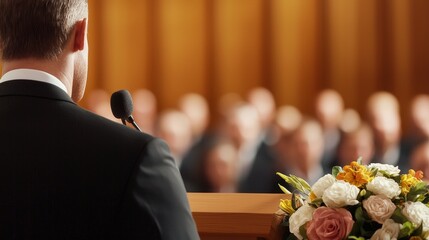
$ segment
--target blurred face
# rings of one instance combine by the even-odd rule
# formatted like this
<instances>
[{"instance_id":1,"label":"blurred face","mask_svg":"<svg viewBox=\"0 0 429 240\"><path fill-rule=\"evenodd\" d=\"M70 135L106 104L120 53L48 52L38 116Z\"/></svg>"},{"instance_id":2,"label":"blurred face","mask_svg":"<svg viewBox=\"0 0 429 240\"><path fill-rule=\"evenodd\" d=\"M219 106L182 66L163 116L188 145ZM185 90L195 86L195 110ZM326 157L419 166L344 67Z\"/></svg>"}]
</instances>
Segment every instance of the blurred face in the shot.
<instances>
[{"instance_id":1,"label":"blurred face","mask_svg":"<svg viewBox=\"0 0 429 240\"><path fill-rule=\"evenodd\" d=\"M389 145L395 144L399 141L401 132L399 109L399 104L395 96L389 93L385 92L378 92L369 97L368 102L368 111L370 124L374 131L374 135L376 142L377 147L381 148L385 148L391 146Z\"/></svg>"},{"instance_id":2,"label":"blurred face","mask_svg":"<svg viewBox=\"0 0 429 240\"><path fill-rule=\"evenodd\" d=\"M353 133L345 137L342 141L339 151L339 159L342 165L346 165L353 161L357 160L360 157L362 157L363 164L369 164L374 154L374 145L373 140L371 135L363 132L356 132L358 133Z\"/></svg>"},{"instance_id":3,"label":"blurred face","mask_svg":"<svg viewBox=\"0 0 429 240\"><path fill-rule=\"evenodd\" d=\"M208 124L209 118L209 111L208 106L206 100L202 96L194 94L189 94L183 99L180 105L181 110L188 116L192 124L193 131L195 136L201 135L205 130Z\"/></svg>"},{"instance_id":4,"label":"blurred face","mask_svg":"<svg viewBox=\"0 0 429 240\"><path fill-rule=\"evenodd\" d=\"M243 106L235 109L229 119L229 133L232 139L237 146L240 146L245 143L251 141L256 140L259 136L261 129L258 113L253 107L249 106Z\"/></svg>"},{"instance_id":5,"label":"blurred face","mask_svg":"<svg viewBox=\"0 0 429 240\"><path fill-rule=\"evenodd\" d=\"M322 132L319 126L312 123L308 123L298 129L294 136L294 150L295 154L294 159L298 162L296 162L300 167L303 171L307 171L316 165L320 163L321 158L323 151L323 137Z\"/></svg>"},{"instance_id":6,"label":"blurred face","mask_svg":"<svg viewBox=\"0 0 429 240\"><path fill-rule=\"evenodd\" d=\"M423 136L428 137L429 137L429 96L425 95L421 95L416 98L413 103L412 108L411 116L414 124Z\"/></svg>"},{"instance_id":7,"label":"blurred face","mask_svg":"<svg viewBox=\"0 0 429 240\"><path fill-rule=\"evenodd\" d=\"M189 121L186 117L180 113L174 112L168 112L161 116L159 130L158 134L160 138L164 139L168 144L172 152L175 157L182 156L192 143L192 133Z\"/></svg>"},{"instance_id":8,"label":"blurred face","mask_svg":"<svg viewBox=\"0 0 429 240\"><path fill-rule=\"evenodd\" d=\"M316 113L318 118L322 125L325 129L336 128L340 123L343 112L343 102L341 96L337 93L333 91L325 91L320 94L316 102Z\"/></svg>"},{"instance_id":9,"label":"blurred face","mask_svg":"<svg viewBox=\"0 0 429 240\"><path fill-rule=\"evenodd\" d=\"M152 92L148 90L144 89L140 89L132 93L134 104L134 112L133 117L134 115L135 120L142 130L147 133L152 134L154 133L155 129L154 130L156 119L156 99Z\"/></svg>"},{"instance_id":10,"label":"blurred face","mask_svg":"<svg viewBox=\"0 0 429 240\"><path fill-rule=\"evenodd\" d=\"M274 116L275 108L275 103L274 98L271 92L266 89L262 88L256 88L258 89L253 89L249 94L248 99L249 103L255 107L258 112L260 119L261 123L264 128L269 126L272 122Z\"/></svg>"},{"instance_id":11,"label":"blurred face","mask_svg":"<svg viewBox=\"0 0 429 240\"><path fill-rule=\"evenodd\" d=\"M235 182L236 162L238 157L237 150L231 145L224 144L219 146L218 146L211 150L207 157L206 170L205 168L206 175L211 185L215 191L219 191L223 188L232 186Z\"/></svg>"},{"instance_id":12,"label":"blurred face","mask_svg":"<svg viewBox=\"0 0 429 240\"><path fill-rule=\"evenodd\" d=\"M395 143L399 140L400 136L400 123L399 116L396 112L390 111L382 111L377 113L373 116L373 120L372 124L374 129L375 136L377 141L381 143Z\"/></svg>"}]
</instances>

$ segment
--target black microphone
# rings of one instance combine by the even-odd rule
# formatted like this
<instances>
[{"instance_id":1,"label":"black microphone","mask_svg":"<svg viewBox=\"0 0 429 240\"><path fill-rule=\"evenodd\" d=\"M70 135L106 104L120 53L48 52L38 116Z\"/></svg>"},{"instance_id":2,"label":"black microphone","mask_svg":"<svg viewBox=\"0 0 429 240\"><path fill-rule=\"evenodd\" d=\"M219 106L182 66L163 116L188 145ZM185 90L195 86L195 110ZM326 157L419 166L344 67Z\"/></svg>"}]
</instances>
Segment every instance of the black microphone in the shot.
<instances>
[{"instance_id":1,"label":"black microphone","mask_svg":"<svg viewBox=\"0 0 429 240\"><path fill-rule=\"evenodd\" d=\"M134 118L132 117L133 107L132 99L130 93L126 90L121 90L112 94L110 103L112 112L115 117L121 120L124 125L126 125L126 122L131 123L137 130L141 131L137 124L135 122Z\"/></svg>"}]
</instances>

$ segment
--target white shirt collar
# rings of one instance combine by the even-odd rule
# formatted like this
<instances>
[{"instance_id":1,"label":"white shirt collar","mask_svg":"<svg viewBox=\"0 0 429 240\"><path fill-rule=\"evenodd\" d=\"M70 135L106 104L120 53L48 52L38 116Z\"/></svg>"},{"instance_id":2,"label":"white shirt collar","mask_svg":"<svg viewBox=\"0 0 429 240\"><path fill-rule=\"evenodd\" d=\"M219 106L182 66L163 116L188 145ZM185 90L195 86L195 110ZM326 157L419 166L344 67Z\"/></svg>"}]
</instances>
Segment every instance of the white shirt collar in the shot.
<instances>
[{"instance_id":1,"label":"white shirt collar","mask_svg":"<svg viewBox=\"0 0 429 240\"><path fill-rule=\"evenodd\" d=\"M52 75L46 72L41 71L32 69L16 69L8 72L3 75L0 80L0 84L4 82L16 80L30 80L42 82L51 84L57 86L68 94L66 87L59 79Z\"/></svg>"}]
</instances>

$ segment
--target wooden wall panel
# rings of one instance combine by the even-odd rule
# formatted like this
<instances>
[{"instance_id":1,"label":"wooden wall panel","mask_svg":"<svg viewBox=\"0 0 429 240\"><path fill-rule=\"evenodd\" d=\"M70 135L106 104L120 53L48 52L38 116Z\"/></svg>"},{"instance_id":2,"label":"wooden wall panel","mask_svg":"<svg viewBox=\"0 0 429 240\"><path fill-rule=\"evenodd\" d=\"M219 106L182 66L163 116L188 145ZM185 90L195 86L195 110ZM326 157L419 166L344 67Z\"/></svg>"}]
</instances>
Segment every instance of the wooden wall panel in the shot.
<instances>
[{"instance_id":1,"label":"wooden wall panel","mask_svg":"<svg viewBox=\"0 0 429 240\"><path fill-rule=\"evenodd\" d=\"M96 44L100 44L100 51L98 60L96 64L100 64L101 68L99 78L101 82L100 86L111 92L124 88L133 89L148 86L148 52L148 22L147 15L149 10L147 7L147 1L135 0L120 1L116 0L104 0L99 2L97 9L101 19L100 27L101 31L100 36Z\"/></svg>"},{"instance_id":2,"label":"wooden wall panel","mask_svg":"<svg viewBox=\"0 0 429 240\"><path fill-rule=\"evenodd\" d=\"M329 39L330 58L329 73L327 81L330 81L330 87L335 89L341 92L345 101L346 106L356 108L359 103L359 91L357 91L359 79L358 74L358 41L359 7L359 0L351 0L347 1L337 0L331 0L329 3Z\"/></svg>"},{"instance_id":3,"label":"wooden wall panel","mask_svg":"<svg viewBox=\"0 0 429 240\"><path fill-rule=\"evenodd\" d=\"M303 1L297 0L284 1L282 0L276 0L272 2L272 49L272 64L271 68L272 74L272 90L279 104L288 104L300 106L301 88L301 84L303 80L302 67L303 63L302 52L303 47L301 43L302 35L301 26L305 12Z\"/></svg>"},{"instance_id":4,"label":"wooden wall panel","mask_svg":"<svg viewBox=\"0 0 429 240\"><path fill-rule=\"evenodd\" d=\"M316 94L320 90L318 82L322 81L322 72L320 66L321 62L318 56L322 53L319 48L319 47L324 45L318 45L319 40L322 44L326 44L323 40L323 38L318 30L319 26L318 21L321 21L318 9L321 5L316 4L318 0L312 0L310 1L302 1L302 11L300 16L299 39L301 46L301 65L299 68L301 73L302 79L299 92L304 94L300 94L300 107L305 114L312 114L314 111L314 103Z\"/></svg>"},{"instance_id":5,"label":"wooden wall panel","mask_svg":"<svg viewBox=\"0 0 429 240\"><path fill-rule=\"evenodd\" d=\"M392 80L394 87L394 93L403 104L404 113L409 111L408 103L413 94L412 91L412 81L411 48L411 6L408 1L398 0L391 1L392 7L392 21L393 25L392 34L392 47L391 51L393 56L392 61Z\"/></svg>"},{"instance_id":6,"label":"wooden wall panel","mask_svg":"<svg viewBox=\"0 0 429 240\"><path fill-rule=\"evenodd\" d=\"M262 34L262 4L264 0L247 0L244 5L242 1L216 0L214 3L214 34L215 64L216 78L212 84L215 89L217 96L232 92L244 94L251 88L262 84L261 74L262 68L262 43Z\"/></svg>"},{"instance_id":7,"label":"wooden wall panel","mask_svg":"<svg viewBox=\"0 0 429 240\"><path fill-rule=\"evenodd\" d=\"M363 116L366 110L365 101L371 94L377 90L379 79L379 70L377 50L377 24L378 20L377 9L377 3L373 0L361 0L358 7L358 24L357 28L359 41L357 43L358 58L357 69L358 67L357 78L357 88L356 88L358 100L354 106Z\"/></svg>"},{"instance_id":8,"label":"wooden wall panel","mask_svg":"<svg viewBox=\"0 0 429 240\"><path fill-rule=\"evenodd\" d=\"M158 45L157 51L159 63L159 74L157 79L152 79L156 84L157 95L160 99L160 103L161 107L175 107L177 100L184 94L190 92L195 92L206 95L206 67L207 55L205 24L206 26L205 11L206 5L205 1L195 0L158 0L159 16L157 28L159 28Z\"/></svg>"},{"instance_id":9,"label":"wooden wall panel","mask_svg":"<svg viewBox=\"0 0 429 240\"><path fill-rule=\"evenodd\" d=\"M411 8L412 6L411 13L412 11L411 17L412 25L411 23L412 51L412 60L411 60L413 79L413 84L409 84L413 86L413 92L422 93L429 93L429 48L429 1L425 0L415 0L410 2Z\"/></svg>"}]
</instances>

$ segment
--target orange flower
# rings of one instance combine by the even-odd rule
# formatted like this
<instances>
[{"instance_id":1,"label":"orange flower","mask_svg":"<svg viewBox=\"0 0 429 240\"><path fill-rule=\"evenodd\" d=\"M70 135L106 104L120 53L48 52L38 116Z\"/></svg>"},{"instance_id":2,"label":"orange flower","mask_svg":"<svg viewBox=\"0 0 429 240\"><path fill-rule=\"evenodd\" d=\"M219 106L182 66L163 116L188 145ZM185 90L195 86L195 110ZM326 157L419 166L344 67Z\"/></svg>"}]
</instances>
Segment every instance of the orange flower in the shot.
<instances>
[{"instance_id":1,"label":"orange flower","mask_svg":"<svg viewBox=\"0 0 429 240\"><path fill-rule=\"evenodd\" d=\"M347 165L343 168L343 172L341 172L337 175L337 179L339 180L343 180L357 187L361 187L372 180L371 172L364 166L360 164L355 161L354 161L349 165Z\"/></svg>"},{"instance_id":2,"label":"orange flower","mask_svg":"<svg viewBox=\"0 0 429 240\"><path fill-rule=\"evenodd\" d=\"M411 235L410 240L423 240L421 237L417 236L412 236Z\"/></svg>"},{"instance_id":3,"label":"orange flower","mask_svg":"<svg viewBox=\"0 0 429 240\"><path fill-rule=\"evenodd\" d=\"M410 189L418 183L422 181L421 179L423 178L423 173L422 171L418 171L416 172L412 169L410 169L408 173L409 174L404 174L401 176L401 180L400 184L402 193L407 194L409 193Z\"/></svg>"},{"instance_id":4,"label":"orange flower","mask_svg":"<svg viewBox=\"0 0 429 240\"><path fill-rule=\"evenodd\" d=\"M415 177L419 180L422 180L424 176L423 172L422 171L418 171L415 173Z\"/></svg>"}]
</instances>

